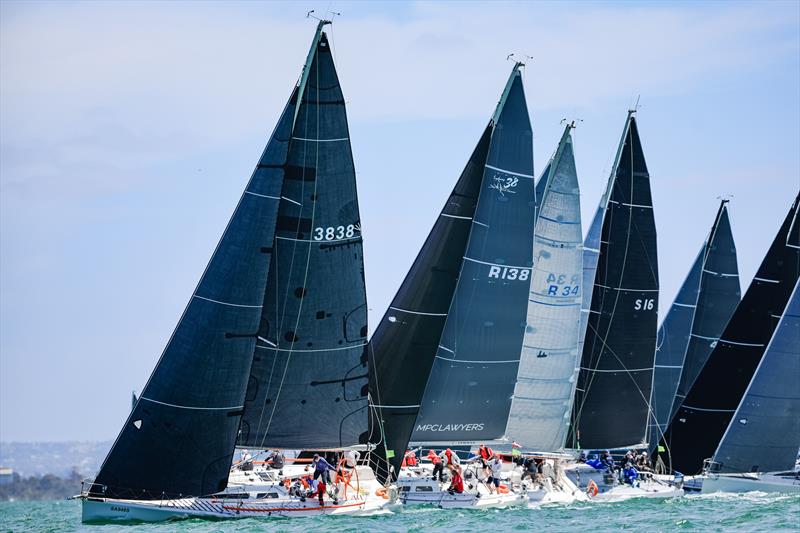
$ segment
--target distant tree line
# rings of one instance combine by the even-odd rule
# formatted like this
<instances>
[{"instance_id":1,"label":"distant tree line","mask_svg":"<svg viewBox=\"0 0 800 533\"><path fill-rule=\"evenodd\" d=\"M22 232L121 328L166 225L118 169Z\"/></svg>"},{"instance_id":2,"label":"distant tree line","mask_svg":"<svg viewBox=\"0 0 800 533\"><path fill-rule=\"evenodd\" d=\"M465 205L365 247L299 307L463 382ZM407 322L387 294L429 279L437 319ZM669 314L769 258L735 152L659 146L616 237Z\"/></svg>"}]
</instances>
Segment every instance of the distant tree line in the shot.
<instances>
[{"instance_id":1,"label":"distant tree line","mask_svg":"<svg viewBox=\"0 0 800 533\"><path fill-rule=\"evenodd\" d=\"M23 501L63 499L80 493L82 476L74 469L67 477L61 477L51 474L40 476L23 477L16 473L13 474L12 482L0 485L0 501L7 501L12 500Z\"/></svg>"}]
</instances>

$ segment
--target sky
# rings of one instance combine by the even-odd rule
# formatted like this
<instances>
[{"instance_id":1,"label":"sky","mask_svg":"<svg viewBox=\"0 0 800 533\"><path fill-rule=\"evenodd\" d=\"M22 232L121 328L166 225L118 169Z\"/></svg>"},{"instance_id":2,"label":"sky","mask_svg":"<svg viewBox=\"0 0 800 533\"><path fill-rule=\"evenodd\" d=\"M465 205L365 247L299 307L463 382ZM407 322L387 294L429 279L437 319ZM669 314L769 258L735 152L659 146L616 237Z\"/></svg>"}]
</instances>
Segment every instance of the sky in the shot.
<instances>
[{"instance_id":1,"label":"sky","mask_svg":"<svg viewBox=\"0 0 800 533\"><path fill-rule=\"evenodd\" d=\"M467 2L327 2L0 2L0 441L109 440L116 436L130 407L130 392L143 387L193 290L231 214L301 70L317 22L304 18L307 10L340 12L329 32L347 107L361 209L371 332L380 319L418 251L494 109L512 65L507 54L526 59L524 82L534 133L535 166L537 175L556 147L564 118L580 120L574 138L585 230L597 206L611 166L628 108L639 98L638 124L651 178L658 237L661 309L666 311L713 222L720 196L731 197L730 214L738 251L742 289L746 289L800 186L800 2Z\"/></svg>"}]
</instances>

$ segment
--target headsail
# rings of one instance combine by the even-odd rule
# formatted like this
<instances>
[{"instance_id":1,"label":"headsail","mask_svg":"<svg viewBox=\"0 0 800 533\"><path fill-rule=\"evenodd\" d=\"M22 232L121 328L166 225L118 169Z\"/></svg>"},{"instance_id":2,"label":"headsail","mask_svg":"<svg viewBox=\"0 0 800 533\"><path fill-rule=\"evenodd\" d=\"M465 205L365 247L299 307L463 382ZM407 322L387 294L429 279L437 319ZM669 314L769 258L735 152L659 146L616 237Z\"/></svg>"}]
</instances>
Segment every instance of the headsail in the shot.
<instances>
[{"instance_id":1,"label":"headsail","mask_svg":"<svg viewBox=\"0 0 800 533\"><path fill-rule=\"evenodd\" d=\"M770 472L791 470L795 462L800 444L800 389L797 384L800 373L800 281L798 281L783 315L746 391L713 457L712 472Z\"/></svg>"},{"instance_id":2,"label":"headsail","mask_svg":"<svg viewBox=\"0 0 800 533\"><path fill-rule=\"evenodd\" d=\"M704 460L712 455L737 408L781 316L800 273L800 248L798 244L798 224L793 224L797 216L800 199L799 195L795 200L749 287L682 404L677 411L662 440L669 454L672 469L689 474L700 471Z\"/></svg>"},{"instance_id":3,"label":"headsail","mask_svg":"<svg viewBox=\"0 0 800 533\"><path fill-rule=\"evenodd\" d=\"M297 93L295 88L206 269L162 355L97 475L91 492L114 498L157 499L166 497L207 495L226 488L237 433L240 422L270 262L280 195Z\"/></svg>"},{"instance_id":4,"label":"headsail","mask_svg":"<svg viewBox=\"0 0 800 533\"><path fill-rule=\"evenodd\" d=\"M569 445L584 448L615 448L642 443L645 439L654 361L659 288L656 237L649 178L635 119L629 111L618 158L610 179L604 210L598 261L576 394Z\"/></svg>"},{"instance_id":5,"label":"headsail","mask_svg":"<svg viewBox=\"0 0 800 533\"><path fill-rule=\"evenodd\" d=\"M367 429L367 315L360 217L345 105L329 44L321 22L299 85L300 92L285 167L269 276L261 310L258 336L246 397L239 444L262 448L271 447L297 449L345 447L359 443Z\"/></svg>"},{"instance_id":6,"label":"headsail","mask_svg":"<svg viewBox=\"0 0 800 533\"><path fill-rule=\"evenodd\" d=\"M525 450L556 451L563 449L570 417L579 361L578 338L581 311L582 255L582 234L580 216L580 196L570 132L573 126L568 125L545 175L537 186L539 211L534 235L533 266L527 312L527 322L516 383L509 415L506 436L522 445Z\"/></svg>"},{"instance_id":7,"label":"headsail","mask_svg":"<svg viewBox=\"0 0 800 533\"><path fill-rule=\"evenodd\" d=\"M671 419L672 414L684 397L705 362L740 300L740 289L735 245L728 216L727 200L722 200L709 234L658 332L658 337L648 439L652 450L658 444Z\"/></svg>"},{"instance_id":8,"label":"headsail","mask_svg":"<svg viewBox=\"0 0 800 533\"><path fill-rule=\"evenodd\" d=\"M535 200L533 171L532 135L519 66L515 65L493 119L493 129L477 206L462 267L412 437L413 442L470 442L499 439L504 435L516 377L524 331L532 258Z\"/></svg>"}]
</instances>

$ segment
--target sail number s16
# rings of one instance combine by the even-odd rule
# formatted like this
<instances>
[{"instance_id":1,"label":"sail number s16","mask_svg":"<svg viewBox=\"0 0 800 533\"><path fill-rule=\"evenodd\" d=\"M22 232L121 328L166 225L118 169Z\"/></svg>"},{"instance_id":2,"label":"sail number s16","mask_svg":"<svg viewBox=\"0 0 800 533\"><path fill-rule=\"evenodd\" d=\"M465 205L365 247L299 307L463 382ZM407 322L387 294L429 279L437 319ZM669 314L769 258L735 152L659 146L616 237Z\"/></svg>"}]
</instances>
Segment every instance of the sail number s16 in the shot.
<instances>
[{"instance_id":1,"label":"sail number s16","mask_svg":"<svg viewBox=\"0 0 800 533\"><path fill-rule=\"evenodd\" d=\"M654 310L654 299L636 299L634 303L634 310Z\"/></svg>"},{"instance_id":2,"label":"sail number s16","mask_svg":"<svg viewBox=\"0 0 800 533\"><path fill-rule=\"evenodd\" d=\"M327 241L336 240L353 237L356 229L356 225L350 224L346 226L330 227L318 227L314 229L313 238L316 241L321 241L325 240Z\"/></svg>"}]
</instances>

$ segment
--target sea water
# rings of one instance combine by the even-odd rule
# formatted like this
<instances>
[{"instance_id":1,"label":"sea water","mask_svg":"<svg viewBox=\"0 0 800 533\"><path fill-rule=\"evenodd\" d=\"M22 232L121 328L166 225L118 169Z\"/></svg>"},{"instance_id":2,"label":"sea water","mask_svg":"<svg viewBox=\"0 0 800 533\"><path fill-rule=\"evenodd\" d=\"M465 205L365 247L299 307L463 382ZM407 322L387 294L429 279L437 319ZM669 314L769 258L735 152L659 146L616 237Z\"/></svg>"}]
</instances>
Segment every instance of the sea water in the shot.
<instances>
[{"instance_id":1,"label":"sea water","mask_svg":"<svg viewBox=\"0 0 800 533\"><path fill-rule=\"evenodd\" d=\"M800 531L800 495L780 495L760 493L738 494L694 495L663 500L637 499L616 503L579 503L567 506L481 510L443 510L422 507L408 508L394 513L368 517L329 516L297 518L251 518L235 520L213 520L193 519L156 523L83 525L80 521L80 502L75 500L39 502L0 502L0 530L18 532L69 532L78 531L98 533L117 531L128 533L187 532L309 532L330 531L340 533L369 531L382 532L407 531L452 533L463 531L482 531L488 533L503 531L518 531L591 532L629 530L653 532L662 531L726 531L767 532Z\"/></svg>"}]
</instances>

